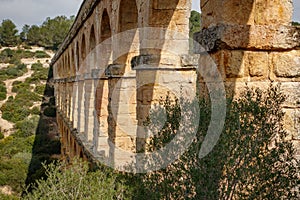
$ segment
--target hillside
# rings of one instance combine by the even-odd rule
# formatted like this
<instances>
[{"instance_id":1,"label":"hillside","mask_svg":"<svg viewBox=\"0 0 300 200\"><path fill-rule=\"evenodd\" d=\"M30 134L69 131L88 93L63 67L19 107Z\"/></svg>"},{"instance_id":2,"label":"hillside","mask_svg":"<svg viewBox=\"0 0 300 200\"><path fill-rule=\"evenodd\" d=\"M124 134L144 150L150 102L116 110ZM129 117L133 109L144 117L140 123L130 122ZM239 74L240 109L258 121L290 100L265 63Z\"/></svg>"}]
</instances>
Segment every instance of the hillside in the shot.
<instances>
[{"instance_id":1,"label":"hillside","mask_svg":"<svg viewBox=\"0 0 300 200\"><path fill-rule=\"evenodd\" d=\"M0 54L2 58L2 61L4 61L3 51L8 51L8 49L18 52L16 51L32 52L33 54L37 52L45 52L45 56L35 56L31 57L29 56L25 56L20 58L21 64L27 65L24 73L16 75L12 77L0 77L1 81L5 84L6 90L6 98L0 102L0 108L7 103L8 99L12 97L15 98L18 93L13 87L21 84L25 86L28 82L32 92L39 87L46 84L46 81L44 77L48 76L47 72L49 68L49 63L51 59L54 54L52 51L44 51L44 48L37 47L33 47L27 50L20 48L15 47L13 48L4 48L0 49ZM0 130L4 135L6 137L13 133L15 124L12 120L8 120L2 117L2 108L0 111ZM39 81L31 82L29 81L31 76L33 75L35 71L32 67L32 65L39 63L45 68L44 73L40 73ZM14 64L7 63L1 62L0 65L0 71L8 70L13 67ZM32 107L38 107L41 105L41 101L34 101ZM43 94L40 94L37 92L38 96ZM12 57L9 54L8 57ZM24 87L20 90L25 89Z\"/></svg>"},{"instance_id":2,"label":"hillside","mask_svg":"<svg viewBox=\"0 0 300 200\"><path fill-rule=\"evenodd\" d=\"M41 163L51 159L53 154L59 154L59 142L55 119L55 101L53 95L53 87L49 81L52 76L49 64L54 54L53 52L40 47L32 47L26 46L26 48L22 47L4 47L0 49L0 199L3 199L2 195L7 194L18 197L25 188L27 184L31 183L42 175L41 168Z\"/></svg>"}]
</instances>

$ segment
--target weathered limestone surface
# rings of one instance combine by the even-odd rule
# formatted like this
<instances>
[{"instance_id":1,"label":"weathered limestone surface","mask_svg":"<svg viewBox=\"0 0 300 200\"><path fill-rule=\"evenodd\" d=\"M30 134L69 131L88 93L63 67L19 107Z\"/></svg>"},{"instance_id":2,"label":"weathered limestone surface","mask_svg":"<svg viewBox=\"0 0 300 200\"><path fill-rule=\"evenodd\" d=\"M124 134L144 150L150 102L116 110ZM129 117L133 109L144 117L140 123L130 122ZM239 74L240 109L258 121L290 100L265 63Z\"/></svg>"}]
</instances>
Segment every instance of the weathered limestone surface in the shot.
<instances>
[{"instance_id":1,"label":"weathered limestone surface","mask_svg":"<svg viewBox=\"0 0 300 200\"><path fill-rule=\"evenodd\" d=\"M285 113L284 125L290 137L298 150L300 147L299 132L300 134L299 123L300 76L299 53L299 40L300 32L298 27L291 26L291 21L293 8L291 0L259 0L235 1L237 0L219 1L208 0L206 1L201 1L202 19L202 30L194 35L196 45L194 51L201 55L199 63L207 67L205 72L208 77L212 77L210 81L214 81L212 65L208 58L212 58L224 80L229 95L238 95L246 86L251 87L267 88L271 83L276 84L280 83L282 92L287 98L283 105ZM205 83L204 79L199 78L200 86ZM209 52L208 56L203 52ZM298 151L298 157L300 157L300 151Z\"/></svg>"},{"instance_id":2,"label":"weathered limestone surface","mask_svg":"<svg viewBox=\"0 0 300 200\"><path fill-rule=\"evenodd\" d=\"M68 35L52 61L54 75L58 122L62 136L62 152L65 159L76 155L88 159L104 159L114 163L126 163L125 152L135 153L143 148L146 134L143 130L143 123L147 117L152 106L168 94L173 97L192 99L196 93L206 82L214 83L218 77L218 72L227 90L228 95L236 95L247 86L253 86L265 89L272 83L281 83L281 88L287 99L283 106L286 113L284 125L295 145L300 149L300 49L300 27L291 27L292 9L292 0L201 0L202 20L202 30L194 36L195 44L194 54L189 54L189 20L192 0L85 0ZM125 150L116 155L117 148ZM196 71L200 69L201 73L198 77Z\"/></svg>"}]
</instances>

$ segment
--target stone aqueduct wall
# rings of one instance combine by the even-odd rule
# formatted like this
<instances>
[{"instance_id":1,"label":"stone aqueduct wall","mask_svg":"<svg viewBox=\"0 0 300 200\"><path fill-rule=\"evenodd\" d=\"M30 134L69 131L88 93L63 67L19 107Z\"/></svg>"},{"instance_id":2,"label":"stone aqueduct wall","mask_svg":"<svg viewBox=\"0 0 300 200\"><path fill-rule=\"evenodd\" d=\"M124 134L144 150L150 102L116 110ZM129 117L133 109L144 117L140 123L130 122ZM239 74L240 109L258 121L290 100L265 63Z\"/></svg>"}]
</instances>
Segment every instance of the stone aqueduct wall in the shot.
<instances>
[{"instance_id":1,"label":"stone aqueduct wall","mask_svg":"<svg viewBox=\"0 0 300 200\"><path fill-rule=\"evenodd\" d=\"M204 85L203 79L199 78L196 72L199 59L199 66L207 62L208 57L213 58L222 76L229 93L236 93L247 85L253 86L266 87L272 82L281 82L283 92L289 96L284 106L286 113L285 127L300 150L300 49L300 36L298 28L291 27L292 5L292 0L251 0L247 1L233 0L201 0L203 30L195 35L195 40L205 48L195 48L195 54L191 55L189 49L189 19L192 0L84 0L75 23L64 42L52 61L54 76L57 107L57 118L62 140L62 151L64 158L72 157L76 155L88 159L98 159L103 156L113 160L122 160L122 155L114 155L112 144L125 150L135 152L143 147L145 134L140 127L148 114L150 107L169 91L174 95L194 97L190 93L196 90L196 84ZM204 49L210 54L204 54ZM206 67L208 74L210 68Z\"/></svg>"}]
</instances>

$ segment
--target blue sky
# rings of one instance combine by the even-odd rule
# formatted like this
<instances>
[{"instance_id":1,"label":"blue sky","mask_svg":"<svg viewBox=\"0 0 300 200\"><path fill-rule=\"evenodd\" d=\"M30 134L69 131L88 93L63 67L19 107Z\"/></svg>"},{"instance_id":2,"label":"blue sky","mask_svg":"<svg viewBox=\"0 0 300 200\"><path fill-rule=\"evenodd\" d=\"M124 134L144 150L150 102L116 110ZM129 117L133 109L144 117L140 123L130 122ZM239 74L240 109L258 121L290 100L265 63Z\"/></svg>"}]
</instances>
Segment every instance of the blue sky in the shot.
<instances>
[{"instance_id":1,"label":"blue sky","mask_svg":"<svg viewBox=\"0 0 300 200\"><path fill-rule=\"evenodd\" d=\"M0 23L4 19L11 19L16 25L20 30L25 23L30 25L34 24L39 25L48 17L54 17L59 15L63 15L67 16L76 15L79 8L83 0L0 0ZM293 21L300 21L300 0L294 0L294 14ZM200 4L200 0L192 0L193 3L192 8L199 11Z\"/></svg>"}]
</instances>

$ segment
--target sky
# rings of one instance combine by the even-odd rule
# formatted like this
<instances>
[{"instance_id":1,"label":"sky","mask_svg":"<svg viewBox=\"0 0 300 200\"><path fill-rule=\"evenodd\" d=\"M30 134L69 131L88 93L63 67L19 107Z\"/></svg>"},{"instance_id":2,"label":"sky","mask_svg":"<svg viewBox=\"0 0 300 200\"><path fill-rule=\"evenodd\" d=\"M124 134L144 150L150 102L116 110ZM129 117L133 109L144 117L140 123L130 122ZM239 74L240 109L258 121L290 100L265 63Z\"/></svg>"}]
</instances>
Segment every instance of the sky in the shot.
<instances>
[{"instance_id":1,"label":"sky","mask_svg":"<svg viewBox=\"0 0 300 200\"><path fill-rule=\"evenodd\" d=\"M33 25L40 25L48 17L54 18L55 16L64 15L68 17L72 15L76 15L81 4L83 0L0 0L0 22L5 19L11 19L16 25L20 31L24 24ZM297 21L300 22L300 0L294 0L294 12L293 21ZM192 8L199 11L200 0L192 0Z\"/></svg>"}]
</instances>

